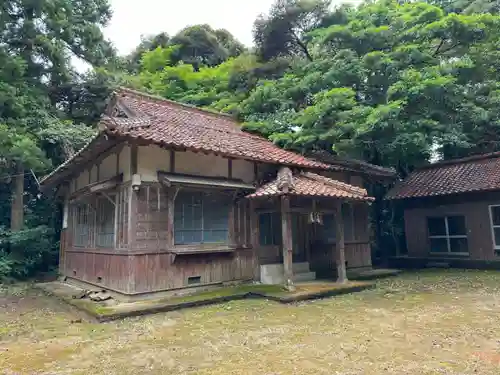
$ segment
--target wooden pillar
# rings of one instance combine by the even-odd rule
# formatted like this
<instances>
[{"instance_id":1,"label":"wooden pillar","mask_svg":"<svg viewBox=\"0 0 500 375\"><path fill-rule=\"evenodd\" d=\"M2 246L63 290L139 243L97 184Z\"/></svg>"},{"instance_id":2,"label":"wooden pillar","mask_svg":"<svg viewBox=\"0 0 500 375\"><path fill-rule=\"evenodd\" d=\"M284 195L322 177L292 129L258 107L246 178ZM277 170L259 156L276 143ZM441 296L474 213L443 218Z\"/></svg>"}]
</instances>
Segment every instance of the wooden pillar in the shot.
<instances>
[{"instance_id":1,"label":"wooden pillar","mask_svg":"<svg viewBox=\"0 0 500 375\"><path fill-rule=\"evenodd\" d=\"M133 250L136 248L137 226L138 204L138 196L139 192L135 190L133 186L130 185L129 189L128 216L129 214L128 231L128 236L129 250ZM138 147L135 143L131 145L130 162L131 169L130 171L132 176L138 173ZM99 168L98 171L99 174Z\"/></svg>"},{"instance_id":2,"label":"wooden pillar","mask_svg":"<svg viewBox=\"0 0 500 375\"><path fill-rule=\"evenodd\" d=\"M178 191L178 189L174 187L166 188L167 194L166 198L167 200L167 246L170 250L173 248L175 243L174 232L174 221L175 201Z\"/></svg>"},{"instance_id":3,"label":"wooden pillar","mask_svg":"<svg viewBox=\"0 0 500 375\"><path fill-rule=\"evenodd\" d=\"M259 217L257 211L257 205L256 201L252 199L249 203L249 217L250 221L249 224L250 230L249 237L249 245L251 246L253 254L254 262L253 268L254 272L254 280L260 281L260 268L259 247L260 243L259 238Z\"/></svg>"},{"instance_id":4,"label":"wooden pillar","mask_svg":"<svg viewBox=\"0 0 500 375\"><path fill-rule=\"evenodd\" d=\"M293 284L293 253L292 232L292 228L290 208L290 200L288 196L284 195L281 199L281 208L282 230L283 261L284 265L284 285L287 290L292 291L296 290Z\"/></svg>"},{"instance_id":5,"label":"wooden pillar","mask_svg":"<svg viewBox=\"0 0 500 375\"><path fill-rule=\"evenodd\" d=\"M65 258L67 247L68 240L67 235L68 237L69 215L69 200L66 195L63 202L63 220L61 233L60 237L59 268L59 274L66 275L65 264Z\"/></svg>"},{"instance_id":6,"label":"wooden pillar","mask_svg":"<svg viewBox=\"0 0 500 375\"><path fill-rule=\"evenodd\" d=\"M336 240L336 257L335 261L337 269L337 282L341 283L345 283L348 281L347 278L345 260L345 251L344 228L344 223L342 213L342 200L337 200L335 206L336 207L335 214Z\"/></svg>"}]
</instances>

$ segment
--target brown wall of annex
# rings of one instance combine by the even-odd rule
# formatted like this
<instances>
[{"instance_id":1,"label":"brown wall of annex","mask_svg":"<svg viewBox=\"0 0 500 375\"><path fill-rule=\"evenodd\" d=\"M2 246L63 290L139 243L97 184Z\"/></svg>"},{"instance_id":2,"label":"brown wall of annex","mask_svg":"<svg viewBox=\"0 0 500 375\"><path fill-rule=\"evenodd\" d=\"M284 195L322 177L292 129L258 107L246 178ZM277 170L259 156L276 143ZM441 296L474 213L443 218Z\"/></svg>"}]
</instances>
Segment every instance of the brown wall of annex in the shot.
<instances>
[{"instance_id":1,"label":"brown wall of annex","mask_svg":"<svg viewBox=\"0 0 500 375\"><path fill-rule=\"evenodd\" d=\"M441 199L442 204L439 204L437 200L427 201L422 200L414 202L404 211L405 225L405 231L408 255L414 257L429 257L430 246L428 238L427 217L436 216L463 215L466 221L469 252L469 256L459 256L474 260L500 260L494 250L490 221L489 206L500 204L500 194L496 194L486 194L481 201L478 196L464 196L453 198L445 198ZM433 258L441 256L433 254Z\"/></svg>"}]
</instances>

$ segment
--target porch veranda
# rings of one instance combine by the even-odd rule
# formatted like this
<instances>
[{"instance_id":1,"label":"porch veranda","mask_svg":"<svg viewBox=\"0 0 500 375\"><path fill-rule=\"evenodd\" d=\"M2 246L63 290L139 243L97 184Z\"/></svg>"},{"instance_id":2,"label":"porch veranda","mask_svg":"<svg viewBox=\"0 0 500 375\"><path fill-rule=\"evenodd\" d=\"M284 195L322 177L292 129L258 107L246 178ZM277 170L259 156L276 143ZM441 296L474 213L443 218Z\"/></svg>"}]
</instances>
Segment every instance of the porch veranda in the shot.
<instances>
[{"instance_id":1,"label":"porch veranda","mask_svg":"<svg viewBox=\"0 0 500 375\"><path fill-rule=\"evenodd\" d=\"M281 237L281 244L283 272L283 282L286 289L291 291L295 290L294 281L294 260L303 261L303 258L295 259L297 256L301 257L306 250L301 248L294 239L299 238L298 233L300 227L293 224L292 215L298 212L303 218L306 214L308 225L304 228L306 241L301 240L302 245L307 242L308 251L315 251L309 247L315 242L311 240L317 232L317 228L324 225L323 218L327 213L333 217L334 228L329 229L334 231L333 236L335 240L335 250L331 252L336 269L337 283L347 283L347 277L345 247L345 238L344 221L342 213L342 204L356 202L367 204L373 200L364 189L309 172L299 172L294 174L290 169L285 167L280 170L276 179L262 186L254 193L246 197L252 200L253 209L256 217L259 211L257 207L260 201L272 202L274 207L279 210ZM258 236L253 236L256 244ZM292 199L295 204L292 208Z\"/></svg>"}]
</instances>

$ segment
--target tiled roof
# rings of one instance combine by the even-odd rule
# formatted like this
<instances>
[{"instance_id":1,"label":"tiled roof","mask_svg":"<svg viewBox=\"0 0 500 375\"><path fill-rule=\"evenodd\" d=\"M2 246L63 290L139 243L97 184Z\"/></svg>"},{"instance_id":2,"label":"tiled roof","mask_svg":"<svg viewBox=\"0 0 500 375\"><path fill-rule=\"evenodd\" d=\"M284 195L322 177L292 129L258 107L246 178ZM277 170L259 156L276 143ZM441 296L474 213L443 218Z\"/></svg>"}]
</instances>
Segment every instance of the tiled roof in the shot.
<instances>
[{"instance_id":1,"label":"tiled roof","mask_svg":"<svg viewBox=\"0 0 500 375\"><path fill-rule=\"evenodd\" d=\"M110 108L115 108L116 112L103 116L100 126L100 134L85 147L40 181L43 187L53 186L67 177L76 166L86 163L95 153L95 144L98 143L100 152L102 147L123 140L136 140L143 144L153 144L197 152L213 153L225 156L300 168L324 170L349 170L343 166L325 162L282 149L265 138L243 131L240 125L230 116L206 110L128 89L120 88L112 98Z\"/></svg>"},{"instance_id":2,"label":"tiled roof","mask_svg":"<svg viewBox=\"0 0 500 375\"><path fill-rule=\"evenodd\" d=\"M426 167L415 171L408 176L405 180L400 182L386 195L386 199L401 199L426 197L485 191L500 190L500 153L490 153L492 154L481 155L438 163Z\"/></svg>"},{"instance_id":3,"label":"tiled roof","mask_svg":"<svg viewBox=\"0 0 500 375\"><path fill-rule=\"evenodd\" d=\"M111 133L164 146L180 147L194 151L211 152L227 156L243 158L257 161L274 163L292 166L325 169L332 169L329 165L321 162L309 159L299 154L282 149L266 139L243 131L238 123L229 116L212 112L126 89L120 89L117 94L119 103L135 114L136 118L108 118L103 121Z\"/></svg>"},{"instance_id":4,"label":"tiled roof","mask_svg":"<svg viewBox=\"0 0 500 375\"><path fill-rule=\"evenodd\" d=\"M325 151L315 151L306 155L311 159L332 165L340 170L345 170L363 174L385 178L390 178L392 179L396 177L396 171L392 168L383 167L365 162L361 160L337 156Z\"/></svg>"},{"instance_id":5,"label":"tiled roof","mask_svg":"<svg viewBox=\"0 0 500 375\"><path fill-rule=\"evenodd\" d=\"M343 198L341 199L368 201L373 201L375 198L369 197L365 189L357 187L310 172L302 172L293 175L290 188L286 193L282 187L282 182L279 177L272 181L263 185L254 193L247 196L247 198L269 197L288 194L297 196L320 197Z\"/></svg>"}]
</instances>

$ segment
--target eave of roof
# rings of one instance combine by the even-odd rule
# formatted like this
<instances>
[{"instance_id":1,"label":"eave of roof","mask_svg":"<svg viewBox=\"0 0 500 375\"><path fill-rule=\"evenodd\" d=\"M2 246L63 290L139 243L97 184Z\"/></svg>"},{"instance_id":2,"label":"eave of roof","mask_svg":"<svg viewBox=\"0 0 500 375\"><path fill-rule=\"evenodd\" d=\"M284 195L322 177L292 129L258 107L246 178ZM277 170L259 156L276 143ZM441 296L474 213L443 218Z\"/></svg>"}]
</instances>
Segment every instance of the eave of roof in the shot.
<instances>
[{"instance_id":1,"label":"eave of roof","mask_svg":"<svg viewBox=\"0 0 500 375\"><path fill-rule=\"evenodd\" d=\"M96 150L100 150L104 151L115 145L104 133L98 133L95 137L90 140L86 145L68 159L47 175L40 179L40 184L43 190L44 189L51 187L61 180L72 174L75 167L88 162L89 158L97 152Z\"/></svg>"}]
</instances>

